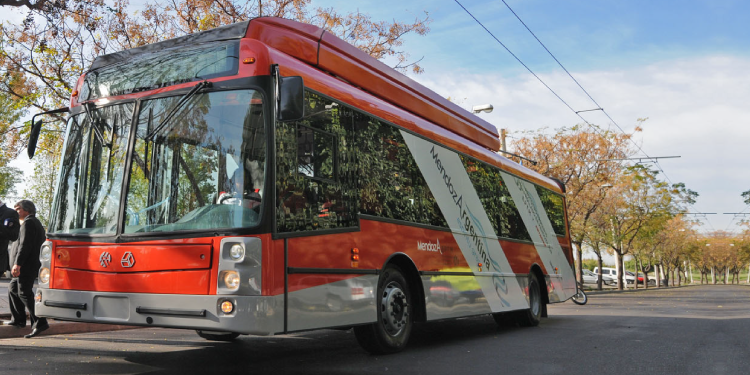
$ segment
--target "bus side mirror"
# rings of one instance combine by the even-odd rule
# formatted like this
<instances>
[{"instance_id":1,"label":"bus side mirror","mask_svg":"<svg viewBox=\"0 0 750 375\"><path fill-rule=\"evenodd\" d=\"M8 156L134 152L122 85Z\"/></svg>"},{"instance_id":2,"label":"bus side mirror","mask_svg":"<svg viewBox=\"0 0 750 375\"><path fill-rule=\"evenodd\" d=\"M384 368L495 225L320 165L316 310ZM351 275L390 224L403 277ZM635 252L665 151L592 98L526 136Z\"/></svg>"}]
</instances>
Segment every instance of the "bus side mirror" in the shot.
<instances>
[{"instance_id":1,"label":"bus side mirror","mask_svg":"<svg viewBox=\"0 0 750 375\"><path fill-rule=\"evenodd\" d=\"M277 119L282 122L300 120L304 114L304 86L302 77L293 76L291 77L279 77L278 82L278 98Z\"/></svg>"},{"instance_id":2,"label":"bus side mirror","mask_svg":"<svg viewBox=\"0 0 750 375\"><path fill-rule=\"evenodd\" d=\"M29 137L27 149L29 159L33 158L36 148L42 125L42 120L32 123L32 125Z\"/></svg>"},{"instance_id":3,"label":"bus side mirror","mask_svg":"<svg viewBox=\"0 0 750 375\"><path fill-rule=\"evenodd\" d=\"M39 116L54 114L66 113L70 112L68 107L63 107L57 109L36 114L32 118L32 124L29 136L27 147L27 151L29 159L30 159L34 156L40 133L43 122L40 118L39 122L34 120Z\"/></svg>"}]
</instances>

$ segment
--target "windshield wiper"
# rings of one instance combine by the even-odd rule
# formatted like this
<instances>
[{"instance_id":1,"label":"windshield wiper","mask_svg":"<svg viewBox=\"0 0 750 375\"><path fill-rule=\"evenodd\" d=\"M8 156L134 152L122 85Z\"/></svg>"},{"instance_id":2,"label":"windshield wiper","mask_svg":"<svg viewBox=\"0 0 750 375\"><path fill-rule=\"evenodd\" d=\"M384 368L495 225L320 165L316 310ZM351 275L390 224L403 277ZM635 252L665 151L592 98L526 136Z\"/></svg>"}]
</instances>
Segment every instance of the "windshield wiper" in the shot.
<instances>
[{"instance_id":1,"label":"windshield wiper","mask_svg":"<svg viewBox=\"0 0 750 375\"><path fill-rule=\"evenodd\" d=\"M112 144L105 143L104 136L101 130L98 126L99 120L94 118L89 108L89 105L94 105L91 103L84 103L83 107L92 125L92 127L97 138L103 146L108 147Z\"/></svg>"},{"instance_id":2,"label":"windshield wiper","mask_svg":"<svg viewBox=\"0 0 750 375\"><path fill-rule=\"evenodd\" d=\"M172 118L176 115L180 108L196 94L200 90L211 86L211 82L207 81L202 81L194 86L191 90L187 93L172 107L168 113L158 125L146 136L145 140L150 140L166 126Z\"/></svg>"}]
</instances>

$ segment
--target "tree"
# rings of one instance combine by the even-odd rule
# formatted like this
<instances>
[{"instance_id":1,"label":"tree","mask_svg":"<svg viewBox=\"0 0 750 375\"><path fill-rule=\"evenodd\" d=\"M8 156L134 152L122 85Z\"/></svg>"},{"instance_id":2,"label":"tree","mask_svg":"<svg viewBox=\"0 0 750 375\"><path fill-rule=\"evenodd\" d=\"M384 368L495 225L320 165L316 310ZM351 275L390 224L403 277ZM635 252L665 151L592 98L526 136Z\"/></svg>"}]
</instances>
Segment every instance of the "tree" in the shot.
<instances>
[{"instance_id":1,"label":"tree","mask_svg":"<svg viewBox=\"0 0 750 375\"><path fill-rule=\"evenodd\" d=\"M584 238L584 243L597 257L597 266L599 271L599 275L596 289L601 290L603 281L602 276L603 260L602 256L607 247L606 242L607 238L610 234L609 225L609 217L600 210L596 210L591 216Z\"/></svg>"},{"instance_id":2,"label":"tree","mask_svg":"<svg viewBox=\"0 0 750 375\"><path fill-rule=\"evenodd\" d=\"M655 215L644 224L644 228L635 239L632 255L635 265L636 270L644 273L644 287L649 288L649 280L648 275L655 267L656 259L656 255L666 240L663 234L668 221L672 217L669 215ZM637 282L635 285L637 289Z\"/></svg>"},{"instance_id":3,"label":"tree","mask_svg":"<svg viewBox=\"0 0 750 375\"><path fill-rule=\"evenodd\" d=\"M22 174L19 169L7 166L17 155L12 147L14 143L18 142L20 135L18 126L14 126L25 113L20 102L7 95L0 93L0 197L7 200L9 196L16 194L15 187L19 180ZM11 205L16 202L9 202Z\"/></svg>"},{"instance_id":4,"label":"tree","mask_svg":"<svg viewBox=\"0 0 750 375\"><path fill-rule=\"evenodd\" d=\"M662 215L675 215L679 210L678 203L689 202L698 194L685 188L683 184L676 184L672 186L658 179L658 172L650 170L642 165L636 165L627 168L621 179L616 182L612 190L613 198L608 205L601 208L609 218L612 230L611 236L607 238L607 244L615 254L617 259L618 279L618 288L622 289L623 261L624 256L630 253L636 246L638 237L650 221Z\"/></svg>"},{"instance_id":5,"label":"tree","mask_svg":"<svg viewBox=\"0 0 750 375\"><path fill-rule=\"evenodd\" d=\"M561 128L551 135L544 134L544 130L536 132L533 136L519 139L513 145L516 153L536 161L532 168L544 175L556 178L564 183L566 188L567 207L571 241L577 253L577 278L582 281L582 246L592 229L591 219L606 198L607 188L621 171L620 165L611 159L622 159L631 156L633 152L629 142L632 135L613 132L596 127L592 128L580 124L570 128Z\"/></svg>"}]
</instances>

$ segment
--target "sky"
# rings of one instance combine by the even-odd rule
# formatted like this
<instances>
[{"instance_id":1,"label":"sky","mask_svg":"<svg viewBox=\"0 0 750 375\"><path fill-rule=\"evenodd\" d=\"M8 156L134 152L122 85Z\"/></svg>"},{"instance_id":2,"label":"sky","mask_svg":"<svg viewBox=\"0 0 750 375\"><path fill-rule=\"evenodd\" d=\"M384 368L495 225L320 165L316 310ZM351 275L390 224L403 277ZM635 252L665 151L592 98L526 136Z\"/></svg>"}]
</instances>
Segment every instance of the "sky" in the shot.
<instances>
[{"instance_id":1,"label":"sky","mask_svg":"<svg viewBox=\"0 0 750 375\"><path fill-rule=\"evenodd\" d=\"M524 27L508 8L506 2L624 132L630 133L641 118L647 118L635 139L641 150L639 157L681 156L657 161L664 179L672 183L681 182L700 194L690 213L709 213L700 218L700 231L738 231L738 217L723 213L750 212L739 194L750 189L747 162L750 158L750 110L746 104L750 94L750 29L746 21L750 3L742 0L596 0L459 0L487 29L576 111L598 108ZM341 13L361 12L370 14L375 20L395 20L406 22L429 15L431 31L425 36L408 35L401 47L423 66L424 74L409 76L467 109L476 104L492 104L495 111L481 116L498 127L508 129L511 137L521 137L523 132L574 126L583 121L556 97L453 0L313 0L313 7L333 7ZM612 121L600 111L580 113L590 123L617 130Z\"/></svg>"},{"instance_id":2,"label":"sky","mask_svg":"<svg viewBox=\"0 0 750 375\"><path fill-rule=\"evenodd\" d=\"M332 7L343 13L358 11L372 15L374 19L406 21L429 14L431 31L425 36L408 36L402 47L414 60L421 59L424 74L409 76L467 109L474 105L489 103L495 107L492 113L479 115L500 128L507 128L512 137L521 137L523 132L574 126L584 122L536 78L499 43L503 44L576 111L598 108L547 52L508 8L513 10L620 128L630 134L641 118L647 118L635 139L641 157L681 156L657 160L661 178L672 183L680 182L700 194L695 205L688 208L701 222L700 231L709 232L717 230L739 231L737 216L723 213L750 213L741 196L750 186L747 163L750 158L750 109L746 103L750 98L750 29L745 18L750 12L750 3L737 0L624 1L602 0L459 0L497 39L484 30L455 0L363 1L314 0L313 5ZM620 131L601 111L580 113L590 123Z\"/></svg>"}]
</instances>

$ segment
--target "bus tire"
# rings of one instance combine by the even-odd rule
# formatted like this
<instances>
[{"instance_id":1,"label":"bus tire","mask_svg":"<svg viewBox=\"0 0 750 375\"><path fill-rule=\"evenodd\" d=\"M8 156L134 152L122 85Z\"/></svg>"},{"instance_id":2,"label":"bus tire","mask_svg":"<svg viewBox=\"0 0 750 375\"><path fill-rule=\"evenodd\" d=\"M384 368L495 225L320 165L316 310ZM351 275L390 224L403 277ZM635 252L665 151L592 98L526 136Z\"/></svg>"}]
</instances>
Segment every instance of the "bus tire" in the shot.
<instances>
[{"instance_id":1,"label":"bus tire","mask_svg":"<svg viewBox=\"0 0 750 375\"><path fill-rule=\"evenodd\" d=\"M223 341L225 342L232 341L237 338L241 334L233 332L224 332L206 331L196 330L196 333L202 338L212 341Z\"/></svg>"},{"instance_id":2,"label":"bus tire","mask_svg":"<svg viewBox=\"0 0 750 375\"><path fill-rule=\"evenodd\" d=\"M542 310L542 304L543 304L540 285L537 276L533 272L529 274L528 291L529 309L516 312L516 320L519 326L526 327L538 326L541 320Z\"/></svg>"},{"instance_id":3,"label":"bus tire","mask_svg":"<svg viewBox=\"0 0 750 375\"><path fill-rule=\"evenodd\" d=\"M377 321L371 324L354 327L355 336L359 344L367 351L373 354L386 354L395 353L403 350L407 343L413 326L413 308L411 291L400 268L394 265L390 265L385 268L378 282L378 293L376 302L377 312Z\"/></svg>"}]
</instances>

